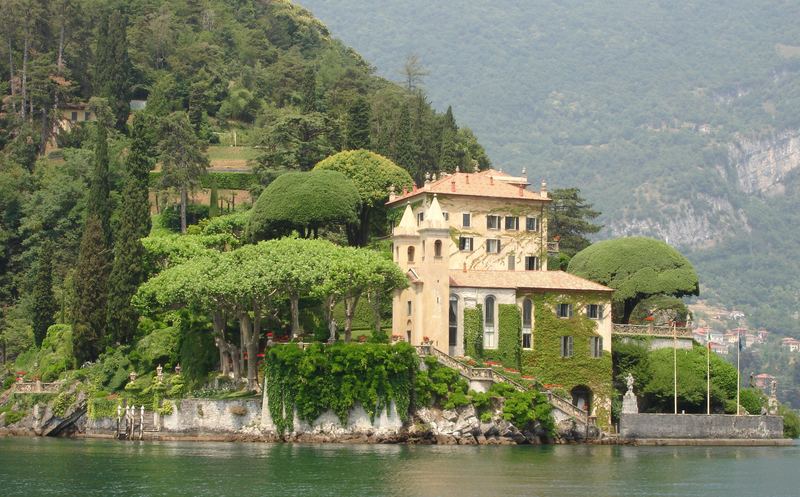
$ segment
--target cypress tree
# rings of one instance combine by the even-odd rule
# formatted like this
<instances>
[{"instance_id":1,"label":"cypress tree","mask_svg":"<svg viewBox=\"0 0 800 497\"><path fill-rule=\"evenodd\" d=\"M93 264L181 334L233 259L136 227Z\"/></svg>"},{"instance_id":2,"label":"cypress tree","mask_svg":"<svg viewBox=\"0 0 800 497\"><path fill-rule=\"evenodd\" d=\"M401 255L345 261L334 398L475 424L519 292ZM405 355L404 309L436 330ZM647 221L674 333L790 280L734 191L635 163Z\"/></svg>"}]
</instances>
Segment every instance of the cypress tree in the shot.
<instances>
[{"instance_id":1,"label":"cypress tree","mask_svg":"<svg viewBox=\"0 0 800 497\"><path fill-rule=\"evenodd\" d=\"M53 252L51 243L47 240L40 249L38 256L34 285L32 293L32 315L34 337L36 346L40 346L44 338L50 325L54 324L54 315L58 310L58 306L53 293L52 284L52 260Z\"/></svg>"},{"instance_id":2,"label":"cypress tree","mask_svg":"<svg viewBox=\"0 0 800 497\"><path fill-rule=\"evenodd\" d=\"M313 67L308 67L305 72L302 83L303 109L306 112L315 112L317 109L316 76L316 75Z\"/></svg>"},{"instance_id":3,"label":"cypress tree","mask_svg":"<svg viewBox=\"0 0 800 497\"><path fill-rule=\"evenodd\" d=\"M461 154L459 154L457 140L457 135L458 129L453 114L452 109L449 105L444 116L441 131L440 153L439 164L440 170L450 172L454 172L457 166L462 166Z\"/></svg>"},{"instance_id":4,"label":"cypress tree","mask_svg":"<svg viewBox=\"0 0 800 497\"><path fill-rule=\"evenodd\" d=\"M101 220L96 213L90 212L87 217L81 242L75 277L76 307L73 312L73 346L75 357L81 362L95 360L103 348L105 332L108 277L111 254L106 248Z\"/></svg>"},{"instance_id":5,"label":"cypress tree","mask_svg":"<svg viewBox=\"0 0 800 497\"><path fill-rule=\"evenodd\" d=\"M110 222L110 210L108 167L107 129L111 119L110 112L102 99L92 99L91 104L97 116L94 167L87 207L87 214L81 241L74 280L76 301L73 313L73 347L76 357L82 361L95 359L103 347L106 324L108 278L112 260Z\"/></svg>"},{"instance_id":6,"label":"cypress tree","mask_svg":"<svg viewBox=\"0 0 800 497\"><path fill-rule=\"evenodd\" d=\"M417 183L422 183L423 179L424 171L417 167L416 160L418 153L412 130L411 116L408 105L404 105L398 127L395 149L392 158L396 163L407 170L412 176Z\"/></svg>"},{"instance_id":7,"label":"cypress tree","mask_svg":"<svg viewBox=\"0 0 800 497\"><path fill-rule=\"evenodd\" d=\"M106 13L101 20L98 32L96 53L94 91L97 95L107 98L114 115L114 126L121 131L125 131L127 119L130 111L129 103L131 64L128 52L127 39L127 19L119 10L115 10L110 13Z\"/></svg>"},{"instance_id":8,"label":"cypress tree","mask_svg":"<svg viewBox=\"0 0 800 497\"><path fill-rule=\"evenodd\" d=\"M359 149L371 149L370 132L370 106L366 99L362 97L356 100L349 110L348 123L347 144L347 148L352 150Z\"/></svg>"},{"instance_id":9,"label":"cypress tree","mask_svg":"<svg viewBox=\"0 0 800 497\"><path fill-rule=\"evenodd\" d=\"M119 224L114 247L114 257L108 287L107 327L115 341L122 343L130 343L136 332L138 321L138 314L131 305L131 299L140 284L147 278L141 262L145 256L145 250L140 239L148 235L151 225L148 194L148 175L155 162L150 153L154 148L156 143L154 132L153 118L141 113L134 120L131 132L132 140L126 163L126 175L122 193L122 201L119 207Z\"/></svg>"}]
</instances>

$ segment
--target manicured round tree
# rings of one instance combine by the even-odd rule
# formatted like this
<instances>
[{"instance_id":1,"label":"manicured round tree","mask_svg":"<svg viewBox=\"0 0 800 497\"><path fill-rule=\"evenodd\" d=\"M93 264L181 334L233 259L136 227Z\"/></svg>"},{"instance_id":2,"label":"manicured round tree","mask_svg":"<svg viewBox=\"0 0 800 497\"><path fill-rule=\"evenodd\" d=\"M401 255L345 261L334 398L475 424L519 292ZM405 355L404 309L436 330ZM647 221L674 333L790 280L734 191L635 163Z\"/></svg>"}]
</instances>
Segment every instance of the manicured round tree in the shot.
<instances>
[{"instance_id":1,"label":"manicured round tree","mask_svg":"<svg viewBox=\"0 0 800 497\"><path fill-rule=\"evenodd\" d=\"M313 170L332 170L341 172L353 182L360 196L361 202L358 219L358 223L352 225L348 231L348 237L351 245L364 246L368 240L370 229L370 220L375 213L385 209L384 205L388 198L390 186L394 186L399 192L404 188L410 188L413 184L413 180L408 172L384 156L365 150L352 150L338 153L320 161Z\"/></svg>"},{"instance_id":2,"label":"manicured round tree","mask_svg":"<svg viewBox=\"0 0 800 497\"><path fill-rule=\"evenodd\" d=\"M669 295L677 297L699 294L699 284L696 272L691 263L675 249L662 241L641 237L629 237L598 242L577 253L569 263L568 272L608 286L615 290L613 297L615 319L627 324L633 310L640 301L654 295Z\"/></svg>"},{"instance_id":3,"label":"manicured round tree","mask_svg":"<svg viewBox=\"0 0 800 497\"><path fill-rule=\"evenodd\" d=\"M359 194L352 182L344 175L338 171L320 170L318 171L286 173L275 179L264 191L257 200L252 210L248 230L250 238L254 240L264 240L288 234L295 229L305 238L315 237L320 227L355 223L360 199Z\"/></svg>"}]
</instances>

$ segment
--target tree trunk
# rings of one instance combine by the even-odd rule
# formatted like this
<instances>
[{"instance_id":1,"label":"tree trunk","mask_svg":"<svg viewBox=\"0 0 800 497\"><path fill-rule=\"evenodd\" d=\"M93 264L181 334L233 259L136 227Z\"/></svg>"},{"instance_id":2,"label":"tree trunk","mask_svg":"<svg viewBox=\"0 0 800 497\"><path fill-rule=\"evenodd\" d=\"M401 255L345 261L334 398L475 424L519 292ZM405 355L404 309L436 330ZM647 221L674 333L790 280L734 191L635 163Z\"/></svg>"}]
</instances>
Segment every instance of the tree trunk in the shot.
<instances>
[{"instance_id":1,"label":"tree trunk","mask_svg":"<svg viewBox=\"0 0 800 497\"><path fill-rule=\"evenodd\" d=\"M224 335L225 324L223 316L221 312L217 311L213 315L213 325L215 336L215 342L219 350L220 360L220 369L223 375L227 375L230 371L227 360L228 347Z\"/></svg>"},{"instance_id":2,"label":"tree trunk","mask_svg":"<svg viewBox=\"0 0 800 497\"><path fill-rule=\"evenodd\" d=\"M21 117L25 120L26 114L27 90L27 66L29 51L29 41L30 35L27 28L26 28L24 41L23 56L22 78L21 85L21 95L22 99L21 112Z\"/></svg>"},{"instance_id":3,"label":"tree trunk","mask_svg":"<svg viewBox=\"0 0 800 497\"><path fill-rule=\"evenodd\" d=\"M259 304L254 304L254 316L252 326L252 332L248 346L248 378L252 369L252 386L248 380L248 387L252 390L258 390L259 383L258 382L258 346L260 341L261 323L261 310Z\"/></svg>"},{"instance_id":4,"label":"tree trunk","mask_svg":"<svg viewBox=\"0 0 800 497\"><path fill-rule=\"evenodd\" d=\"M247 358L242 365L244 370L246 364L247 376L247 388L254 391L256 378L255 355L257 352L253 351L252 342L252 325L251 320L247 312L241 311L239 316L242 350L247 353Z\"/></svg>"},{"instance_id":5,"label":"tree trunk","mask_svg":"<svg viewBox=\"0 0 800 497\"><path fill-rule=\"evenodd\" d=\"M355 296L344 300L345 308L345 321L344 326L345 338L345 342L350 342L352 337L352 321L360 296L359 294Z\"/></svg>"},{"instance_id":6,"label":"tree trunk","mask_svg":"<svg viewBox=\"0 0 800 497\"><path fill-rule=\"evenodd\" d=\"M382 322L381 315L381 305L380 292L376 290L371 296L371 304L373 312L374 326L373 335L382 335L382 330L381 326Z\"/></svg>"},{"instance_id":7,"label":"tree trunk","mask_svg":"<svg viewBox=\"0 0 800 497\"><path fill-rule=\"evenodd\" d=\"M235 345L228 342L227 347L229 350L230 363L233 373L234 381L238 383L238 382L241 377L240 357L240 352L239 348Z\"/></svg>"},{"instance_id":8,"label":"tree trunk","mask_svg":"<svg viewBox=\"0 0 800 497\"><path fill-rule=\"evenodd\" d=\"M57 60L57 68L60 75L63 68L63 57L65 34L65 27L66 21L63 17L62 19L59 36L59 40ZM64 13L61 14L64 15Z\"/></svg>"},{"instance_id":9,"label":"tree trunk","mask_svg":"<svg viewBox=\"0 0 800 497\"><path fill-rule=\"evenodd\" d=\"M188 193L186 187L181 187L180 194L180 217L181 233L185 235L187 228L187 222L186 215L188 200Z\"/></svg>"},{"instance_id":10,"label":"tree trunk","mask_svg":"<svg viewBox=\"0 0 800 497\"><path fill-rule=\"evenodd\" d=\"M335 299L331 297L327 297L325 300L325 314L329 329L329 343L335 342L336 338L336 325L335 321L333 317L333 309L336 303Z\"/></svg>"},{"instance_id":11,"label":"tree trunk","mask_svg":"<svg viewBox=\"0 0 800 497\"><path fill-rule=\"evenodd\" d=\"M16 103L13 97L16 96L16 86L14 83L14 72L13 47L11 39L11 35L9 35L7 42L8 42L9 60L9 80L10 88L12 99L12 108L15 113L16 111Z\"/></svg>"},{"instance_id":12,"label":"tree trunk","mask_svg":"<svg viewBox=\"0 0 800 497\"><path fill-rule=\"evenodd\" d=\"M300 333L299 314L299 295L293 293L290 298L291 311L292 325L292 337L294 338L298 337Z\"/></svg>"}]
</instances>

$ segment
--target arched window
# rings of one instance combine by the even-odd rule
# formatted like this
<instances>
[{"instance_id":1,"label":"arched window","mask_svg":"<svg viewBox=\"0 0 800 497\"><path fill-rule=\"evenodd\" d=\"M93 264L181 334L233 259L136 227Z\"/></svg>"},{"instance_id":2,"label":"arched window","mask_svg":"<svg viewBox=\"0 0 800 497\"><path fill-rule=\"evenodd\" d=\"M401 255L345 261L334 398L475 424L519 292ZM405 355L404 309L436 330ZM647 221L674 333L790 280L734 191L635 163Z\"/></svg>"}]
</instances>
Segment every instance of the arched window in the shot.
<instances>
[{"instance_id":1,"label":"arched window","mask_svg":"<svg viewBox=\"0 0 800 497\"><path fill-rule=\"evenodd\" d=\"M484 305L484 348L488 349L492 349L496 348L495 319L495 305L496 301L495 297L490 295L485 298Z\"/></svg>"},{"instance_id":2,"label":"arched window","mask_svg":"<svg viewBox=\"0 0 800 497\"><path fill-rule=\"evenodd\" d=\"M436 240L434 246L434 255L437 259L438 258L442 257L442 241L440 240Z\"/></svg>"},{"instance_id":3,"label":"arched window","mask_svg":"<svg viewBox=\"0 0 800 497\"><path fill-rule=\"evenodd\" d=\"M527 298L523 300L522 309L522 349L532 349L532 314L533 306L530 299Z\"/></svg>"},{"instance_id":4,"label":"arched window","mask_svg":"<svg viewBox=\"0 0 800 497\"><path fill-rule=\"evenodd\" d=\"M409 246L408 249L407 254L408 262L414 262L414 259L415 249L413 246Z\"/></svg>"}]
</instances>

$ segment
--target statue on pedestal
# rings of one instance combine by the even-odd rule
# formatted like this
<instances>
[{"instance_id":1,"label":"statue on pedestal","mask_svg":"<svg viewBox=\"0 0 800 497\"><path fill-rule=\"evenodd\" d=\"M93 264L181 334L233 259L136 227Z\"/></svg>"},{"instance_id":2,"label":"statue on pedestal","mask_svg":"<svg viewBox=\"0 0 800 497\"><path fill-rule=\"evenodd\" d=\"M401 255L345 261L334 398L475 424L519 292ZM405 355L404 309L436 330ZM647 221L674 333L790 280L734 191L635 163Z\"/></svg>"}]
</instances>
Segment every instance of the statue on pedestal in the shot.
<instances>
[{"instance_id":1,"label":"statue on pedestal","mask_svg":"<svg viewBox=\"0 0 800 497\"><path fill-rule=\"evenodd\" d=\"M778 407L779 403L777 399L777 383L775 379L772 379L770 386L770 395L767 402L767 408L768 414L773 415L778 415Z\"/></svg>"},{"instance_id":2,"label":"statue on pedestal","mask_svg":"<svg viewBox=\"0 0 800 497\"><path fill-rule=\"evenodd\" d=\"M634 379L632 375L629 372L626 378L627 390L623 398L622 414L638 414L638 402L636 397L633 391Z\"/></svg>"}]
</instances>

